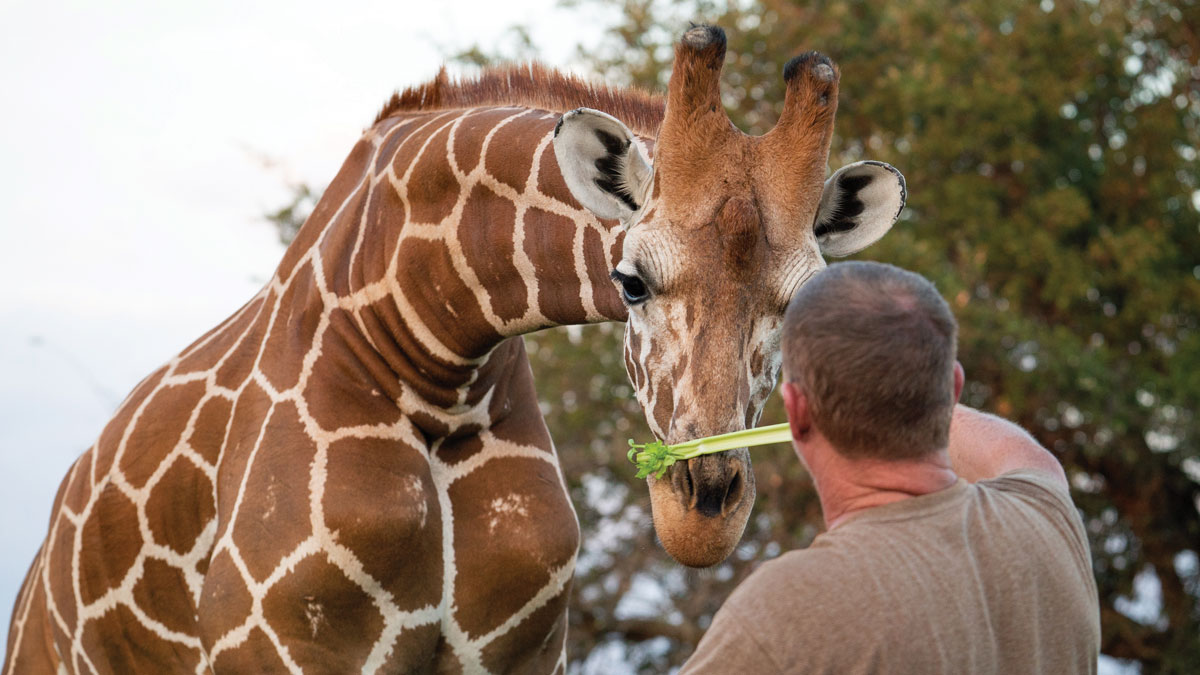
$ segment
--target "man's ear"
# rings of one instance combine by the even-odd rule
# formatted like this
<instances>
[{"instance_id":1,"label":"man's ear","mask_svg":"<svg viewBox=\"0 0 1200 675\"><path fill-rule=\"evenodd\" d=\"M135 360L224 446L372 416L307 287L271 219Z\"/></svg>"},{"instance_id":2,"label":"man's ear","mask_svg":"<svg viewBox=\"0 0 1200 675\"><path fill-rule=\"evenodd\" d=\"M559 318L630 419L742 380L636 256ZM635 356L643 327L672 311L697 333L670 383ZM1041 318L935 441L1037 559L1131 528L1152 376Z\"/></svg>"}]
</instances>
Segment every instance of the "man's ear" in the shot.
<instances>
[{"instance_id":1,"label":"man's ear","mask_svg":"<svg viewBox=\"0 0 1200 675\"><path fill-rule=\"evenodd\" d=\"M781 391L792 436L794 440L801 441L811 427L811 417L807 397L794 382L784 380L781 385Z\"/></svg>"},{"instance_id":2,"label":"man's ear","mask_svg":"<svg viewBox=\"0 0 1200 675\"><path fill-rule=\"evenodd\" d=\"M627 220L644 202L645 192L648 188L651 166L635 141L632 132L621 122L608 114L588 108L580 108L564 114L557 124L553 141L554 151L560 170L571 193L581 204L602 219Z\"/></svg>"},{"instance_id":3,"label":"man's ear","mask_svg":"<svg viewBox=\"0 0 1200 675\"><path fill-rule=\"evenodd\" d=\"M822 253L827 256L846 256L865 248L883 236L897 220L906 200L906 185L903 175L889 164L875 161L861 161L841 168L826 181L814 225L814 232Z\"/></svg>"}]
</instances>

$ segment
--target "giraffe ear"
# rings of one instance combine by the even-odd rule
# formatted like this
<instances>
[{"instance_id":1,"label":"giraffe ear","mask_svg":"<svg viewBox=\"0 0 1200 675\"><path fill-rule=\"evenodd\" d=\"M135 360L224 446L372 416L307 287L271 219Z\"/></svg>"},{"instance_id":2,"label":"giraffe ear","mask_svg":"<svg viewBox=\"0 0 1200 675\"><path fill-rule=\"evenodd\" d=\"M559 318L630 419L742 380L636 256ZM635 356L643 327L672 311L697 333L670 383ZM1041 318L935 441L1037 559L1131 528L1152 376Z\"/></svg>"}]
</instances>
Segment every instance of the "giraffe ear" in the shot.
<instances>
[{"instance_id":1,"label":"giraffe ear","mask_svg":"<svg viewBox=\"0 0 1200 675\"><path fill-rule=\"evenodd\" d=\"M650 165L631 132L620 120L597 110L581 108L563 114L555 128L553 146L560 170L573 196L584 206L600 218L626 221L643 204L651 172Z\"/></svg>"},{"instance_id":2,"label":"giraffe ear","mask_svg":"<svg viewBox=\"0 0 1200 675\"><path fill-rule=\"evenodd\" d=\"M891 165L875 161L861 161L841 168L826 181L814 225L814 232L822 253L827 256L846 256L865 248L883 236L897 220L906 200L906 184L903 175Z\"/></svg>"}]
</instances>

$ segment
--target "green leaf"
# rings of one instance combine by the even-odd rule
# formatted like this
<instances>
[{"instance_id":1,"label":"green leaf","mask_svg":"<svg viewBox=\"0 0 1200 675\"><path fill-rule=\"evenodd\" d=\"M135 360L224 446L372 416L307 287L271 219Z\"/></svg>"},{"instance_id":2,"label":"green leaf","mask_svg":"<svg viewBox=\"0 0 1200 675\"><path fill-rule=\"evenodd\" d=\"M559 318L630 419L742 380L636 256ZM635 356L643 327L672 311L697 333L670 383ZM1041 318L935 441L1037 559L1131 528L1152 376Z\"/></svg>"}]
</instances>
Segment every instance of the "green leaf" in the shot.
<instances>
[{"instance_id":1,"label":"green leaf","mask_svg":"<svg viewBox=\"0 0 1200 675\"><path fill-rule=\"evenodd\" d=\"M638 467L637 478L645 478L652 474L657 478L661 478L669 467L678 461L685 460L704 454L711 454L743 447L751 447L791 441L791 433L788 423L784 423L702 438L671 445L656 440L645 444L637 444L629 438L630 449L627 454L628 459Z\"/></svg>"}]
</instances>

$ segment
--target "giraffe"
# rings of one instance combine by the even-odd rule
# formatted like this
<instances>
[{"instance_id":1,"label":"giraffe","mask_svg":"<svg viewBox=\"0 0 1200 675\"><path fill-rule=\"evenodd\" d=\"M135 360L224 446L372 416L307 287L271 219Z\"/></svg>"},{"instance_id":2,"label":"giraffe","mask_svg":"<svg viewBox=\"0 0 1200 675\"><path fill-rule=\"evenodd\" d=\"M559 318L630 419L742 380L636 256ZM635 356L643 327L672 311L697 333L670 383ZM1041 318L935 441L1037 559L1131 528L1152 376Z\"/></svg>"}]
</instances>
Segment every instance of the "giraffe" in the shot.
<instances>
[{"instance_id":1,"label":"giraffe","mask_svg":"<svg viewBox=\"0 0 1200 675\"><path fill-rule=\"evenodd\" d=\"M55 499L49 530L16 600L3 673L469 672L565 673L566 608L580 533L553 445L539 410L521 334L556 325L626 321L626 367L653 432L669 442L754 425L779 371L779 325L790 293L825 264L821 255L847 255L879 239L895 221L906 197L900 172L876 161L851 164L825 179L839 73L828 58L811 51L787 63L785 109L775 129L761 137L745 136L730 123L718 99L725 33L699 25L679 41L666 99L587 84L539 66L492 68L472 81L453 83L445 75L393 96L354 148L267 284L251 301L136 386L94 444L73 464ZM684 565L707 566L726 558L741 535L755 495L748 453L743 449L678 464L662 480L649 479L654 525L666 550Z\"/></svg>"}]
</instances>

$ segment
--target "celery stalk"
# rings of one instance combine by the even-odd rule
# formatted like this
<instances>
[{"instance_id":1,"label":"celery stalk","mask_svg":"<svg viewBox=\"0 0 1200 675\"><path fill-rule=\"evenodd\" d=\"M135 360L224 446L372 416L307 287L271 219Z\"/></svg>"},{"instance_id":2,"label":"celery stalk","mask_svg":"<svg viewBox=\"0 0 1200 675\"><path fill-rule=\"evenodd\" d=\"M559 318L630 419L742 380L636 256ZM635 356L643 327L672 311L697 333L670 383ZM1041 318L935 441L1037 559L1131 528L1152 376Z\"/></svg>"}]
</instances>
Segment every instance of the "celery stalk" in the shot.
<instances>
[{"instance_id":1,"label":"celery stalk","mask_svg":"<svg viewBox=\"0 0 1200 675\"><path fill-rule=\"evenodd\" d=\"M785 423L744 430L697 439L673 445L667 445L659 441L636 445L630 438L627 458L638 467L637 478L644 478L652 474L657 478L661 478L669 467L678 461L685 460L704 454L709 454L742 447L751 447L776 443L790 442L791 436L789 425Z\"/></svg>"}]
</instances>

